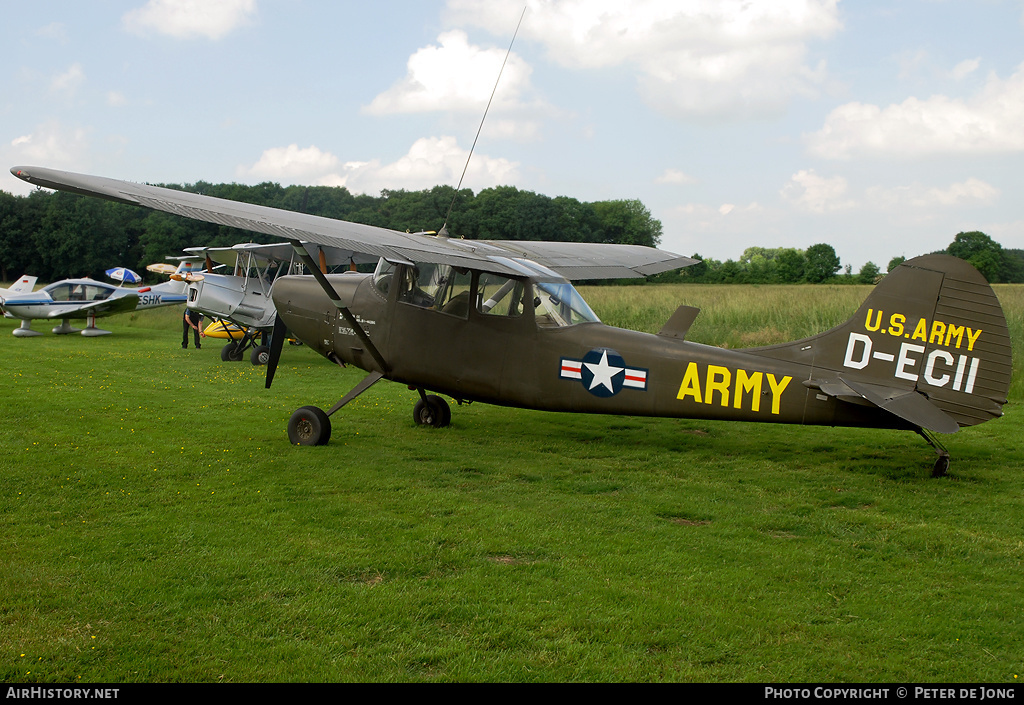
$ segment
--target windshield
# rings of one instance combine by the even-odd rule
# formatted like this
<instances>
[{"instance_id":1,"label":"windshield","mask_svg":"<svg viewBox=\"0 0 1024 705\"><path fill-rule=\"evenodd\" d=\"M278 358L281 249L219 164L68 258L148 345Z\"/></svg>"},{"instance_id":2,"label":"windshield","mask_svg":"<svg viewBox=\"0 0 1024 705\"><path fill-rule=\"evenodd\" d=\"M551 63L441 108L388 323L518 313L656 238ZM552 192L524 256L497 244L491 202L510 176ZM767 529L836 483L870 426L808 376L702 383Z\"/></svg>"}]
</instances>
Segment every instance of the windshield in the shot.
<instances>
[{"instance_id":1,"label":"windshield","mask_svg":"<svg viewBox=\"0 0 1024 705\"><path fill-rule=\"evenodd\" d=\"M114 288L103 285L92 284L83 282L55 283L44 288L53 301L92 301L103 300L110 296Z\"/></svg>"},{"instance_id":2,"label":"windshield","mask_svg":"<svg viewBox=\"0 0 1024 705\"><path fill-rule=\"evenodd\" d=\"M560 282L534 282L537 294L534 300L535 316L538 325L542 327L549 327L568 326L588 322L599 322L598 318L574 287L567 281Z\"/></svg>"}]
</instances>

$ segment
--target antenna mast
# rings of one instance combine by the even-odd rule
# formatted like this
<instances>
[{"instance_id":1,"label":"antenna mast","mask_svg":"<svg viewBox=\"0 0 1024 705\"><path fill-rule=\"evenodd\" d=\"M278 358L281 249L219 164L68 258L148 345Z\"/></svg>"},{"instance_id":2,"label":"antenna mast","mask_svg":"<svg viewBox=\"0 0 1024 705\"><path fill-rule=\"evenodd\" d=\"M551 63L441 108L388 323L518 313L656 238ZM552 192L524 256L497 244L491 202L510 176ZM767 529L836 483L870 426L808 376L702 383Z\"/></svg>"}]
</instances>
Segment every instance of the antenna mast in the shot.
<instances>
[{"instance_id":1,"label":"antenna mast","mask_svg":"<svg viewBox=\"0 0 1024 705\"><path fill-rule=\"evenodd\" d=\"M445 216L444 223L437 236L443 238L449 237L447 227L447 223L470 162L489 110L497 89L499 82L525 14L527 7L525 5L507 51L490 97L471 147L467 160L450 204Z\"/></svg>"}]
</instances>

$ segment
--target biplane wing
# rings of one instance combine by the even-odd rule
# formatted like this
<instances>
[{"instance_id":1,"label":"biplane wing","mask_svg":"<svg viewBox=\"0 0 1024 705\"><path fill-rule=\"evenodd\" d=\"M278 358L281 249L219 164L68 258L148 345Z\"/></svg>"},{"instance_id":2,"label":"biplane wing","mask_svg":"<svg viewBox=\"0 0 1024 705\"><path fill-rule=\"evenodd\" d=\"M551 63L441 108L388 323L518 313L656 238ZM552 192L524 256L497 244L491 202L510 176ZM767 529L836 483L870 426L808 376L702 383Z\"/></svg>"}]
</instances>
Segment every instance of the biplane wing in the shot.
<instances>
[{"instance_id":1,"label":"biplane wing","mask_svg":"<svg viewBox=\"0 0 1024 705\"><path fill-rule=\"evenodd\" d=\"M208 247L202 246L185 248L184 251L195 257L208 259L211 264L234 268L240 259L247 263L250 254L258 266L264 266L270 262L288 263L295 258L296 251L291 243L280 243L264 244L248 242L226 247ZM314 261L319 261L323 267L358 264L372 264L378 262L379 257L303 241L300 245Z\"/></svg>"},{"instance_id":2,"label":"biplane wing","mask_svg":"<svg viewBox=\"0 0 1024 705\"><path fill-rule=\"evenodd\" d=\"M397 264L419 262L445 264L510 276L523 274L522 260L538 264L567 279L637 278L694 264L695 260L651 247L619 244L465 240L440 237L419 233L404 233L384 228L233 201L160 187L39 167L12 167L11 174L36 186L72 192L167 212L199 220L262 233L294 242L306 242L334 249L339 258L347 255L353 261L382 258Z\"/></svg>"}]
</instances>

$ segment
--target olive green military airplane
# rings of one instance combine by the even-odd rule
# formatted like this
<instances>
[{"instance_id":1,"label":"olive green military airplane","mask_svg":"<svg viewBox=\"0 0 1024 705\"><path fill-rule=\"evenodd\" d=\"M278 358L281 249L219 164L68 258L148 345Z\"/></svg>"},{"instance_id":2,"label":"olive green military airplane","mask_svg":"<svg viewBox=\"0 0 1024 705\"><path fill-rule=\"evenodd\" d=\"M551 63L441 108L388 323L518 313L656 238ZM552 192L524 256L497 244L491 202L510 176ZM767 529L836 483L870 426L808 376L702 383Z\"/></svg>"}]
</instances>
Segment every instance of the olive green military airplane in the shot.
<instances>
[{"instance_id":1,"label":"olive green military airplane","mask_svg":"<svg viewBox=\"0 0 1024 705\"><path fill-rule=\"evenodd\" d=\"M916 430L938 451L933 474L946 474L950 457L936 437L1001 416L1011 380L1011 346L1003 312L989 284L969 263L945 255L928 255L909 260L885 276L850 320L827 332L791 343L733 351L684 340L699 310L682 305L656 335L604 326L568 280L639 277L692 264L693 260L649 247L605 244L460 240L445 235L411 234L149 186L34 167L15 167L10 171L28 183L147 207L290 240L312 275L280 277L271 293L278 313L267 376L269 388L281 353L284 329L338 365L355 365L369 374L327 412L309 405L296 410L287 426L292 444L326 444L332 434L329 416L381 379L397 381L420 392L413 414L417 423L445 427L452 414L442 394L455 400L554 411ZM348 250L353 262L378 260L375 273L322 274L304 242Z\"/></svg>"}]
</instances>

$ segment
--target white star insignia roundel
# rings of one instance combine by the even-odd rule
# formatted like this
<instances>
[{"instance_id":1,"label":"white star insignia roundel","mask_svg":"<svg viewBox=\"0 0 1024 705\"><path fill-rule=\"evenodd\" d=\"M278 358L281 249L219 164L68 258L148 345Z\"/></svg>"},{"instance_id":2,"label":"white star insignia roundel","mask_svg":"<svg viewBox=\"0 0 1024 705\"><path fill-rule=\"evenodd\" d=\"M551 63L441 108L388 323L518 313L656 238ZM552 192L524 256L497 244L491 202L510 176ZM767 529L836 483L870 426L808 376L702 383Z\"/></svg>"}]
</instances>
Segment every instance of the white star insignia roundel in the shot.
<instances>
[{"instance_id":1,"label":"white star insignia roundel","mask_svg":"<svg viewBox=\"0 0 1024 705\"><path fill-rule=\"evenodd\" d=\"M593 378L588 388L590 392L600 385L603 385L606 389L614 394L616 391L612 382L612 378L619 373L625 371L623 367L613 366L609 364L607 350L603 350L600 362L596 364L585 362L582 364L592 373Z\"/></svg>"},{"instance_id":2,"label":"white star insignia roundel","mask_svg":"<svg viewBox=\"0 0 1024 705\"><path fill-rule=\"evenodd\" d=\"M590 393L600 397L609 397L618 394L624 387L645 392L647 388L647 369L628 367L624 360L616 351L605 348L591 350L581 359L561 358L560 371L560 378L565 379L579 380Z\"/></svg>"}]
</instances>

